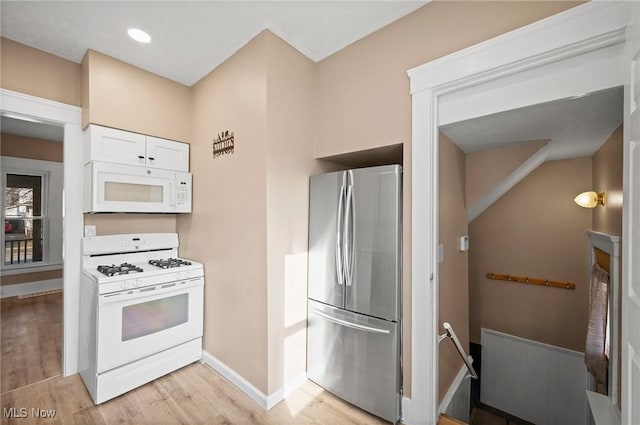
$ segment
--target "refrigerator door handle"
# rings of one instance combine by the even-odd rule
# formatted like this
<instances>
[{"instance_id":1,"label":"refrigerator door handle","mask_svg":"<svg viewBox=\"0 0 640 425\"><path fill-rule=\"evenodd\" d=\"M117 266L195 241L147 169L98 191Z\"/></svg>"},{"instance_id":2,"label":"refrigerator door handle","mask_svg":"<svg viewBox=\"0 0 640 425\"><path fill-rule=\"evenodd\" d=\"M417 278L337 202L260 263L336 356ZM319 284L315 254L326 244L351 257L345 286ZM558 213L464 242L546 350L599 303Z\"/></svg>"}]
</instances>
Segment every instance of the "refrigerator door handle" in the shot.
<instances>
[{"instance_id":1,"label":"refrigerator door handle","mask_svg":"<svg viewBox=\"0 0 640 425\"><path fill-rule=\"evenodd\" d=\"M325 319L340 325L354 329L369 332L383 334L390 334L390 330L385 329L381 329L369 326L359 324L347 321L342 319L336 318L323 312L313 309L313 313Z\"/></svg>"},{"instance_id":2,"label":"refrigerator door handle","mask_svg":"<svg viewBox=\"0 0 640 425\"><path fill-rule=\"evenodd\" d=\"M345 230L344 241L345 251L344 255L345 269L345 278L346 286L351 286L353 283L353 276L355 257L355 224L354 220L355 212L353 193L353 173L350 169L348 172L349 178L349 184L347 190L347 201L345 217Z\"/></svg>"},{"instance_id":3,"label":"refrigerator door handle","mask_svg":"<svg viewBox=\"0 0 640 425\"><path fill-rule=\"evenodd\" d=\"M343 214L344 194L345 188L344 184L340 188L338 209L337 224L336 242L335 251L335 257L336 273L338 285L344 285L344 280L343 253L342 249L343 241Z\"/></svg>"}]
</instances>

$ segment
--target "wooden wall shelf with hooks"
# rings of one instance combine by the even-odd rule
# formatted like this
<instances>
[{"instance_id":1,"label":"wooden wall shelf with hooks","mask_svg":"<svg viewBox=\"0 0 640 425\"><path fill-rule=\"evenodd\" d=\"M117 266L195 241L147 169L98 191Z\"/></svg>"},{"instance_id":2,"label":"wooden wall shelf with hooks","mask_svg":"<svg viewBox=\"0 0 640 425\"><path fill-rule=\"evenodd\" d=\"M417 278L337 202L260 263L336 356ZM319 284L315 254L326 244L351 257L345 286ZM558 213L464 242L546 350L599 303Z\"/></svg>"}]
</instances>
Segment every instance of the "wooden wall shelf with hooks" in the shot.
<instances>
[{"instance_id":1,"label":"wooden wall shelf with hooks","mask_svg":"<svg viewBox=\"0 0 640 425\"><path fill-rule=\"evenodd\" d=\"M575 290L575 284L567 281L559 281L547 279L543 279L537 278L517 276L505 274L501 274L488 272L486 276L490 279L497 280L509 281L519 283L534 285L547 286L566 289Z\"/></svg>"}]
</instances>

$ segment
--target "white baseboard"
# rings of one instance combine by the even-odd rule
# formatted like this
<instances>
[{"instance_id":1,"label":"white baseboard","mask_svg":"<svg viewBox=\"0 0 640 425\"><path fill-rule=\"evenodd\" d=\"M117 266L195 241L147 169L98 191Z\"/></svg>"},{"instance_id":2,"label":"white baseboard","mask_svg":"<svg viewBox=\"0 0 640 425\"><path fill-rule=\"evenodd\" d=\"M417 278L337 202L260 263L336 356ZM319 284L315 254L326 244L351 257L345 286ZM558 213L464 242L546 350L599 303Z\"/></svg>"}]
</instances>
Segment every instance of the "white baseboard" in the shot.
<instances>
[{"instance_id":1,"label":"white baseboard","mask_svg":"<svg viewBox=\"0 0 640 425\"><path fill-rule=\"evenodd\" d=\"M23 283L0 286L0 298L4 298L16 296L27 295L40 292L61 289L63 288L63 281L62 277L57 279L54 279Z\"/></svg>"},{"instance_id":2,"label":"white baseboard","mask_svg":"<svg viewBox=\"0 0 640 425\"><path fill-rule=\"evenodd\" d=\"M295 378L286 383L279 389L272 394L267 397L267 405L266 409L269 410L283 400L288 396L299 388L306 383L307 379L306 372L299 375Z\"/></svg>"},{"instance_id":3,"label":"white baseboard","mask_svg":"<svg viewBox=\"0 0 640 425\"><path fill-rule=\"evenodd\" d=\"M413 416L412 412L411 399L406 397L402 397L401 402L401 422L406 425L413 425Z\"/></svg>"},{"instance_id":4,"label":"white baseboard","mask_svg":"<svg viewBox=\"0 0 640 425\"><path fill-rule=\"evenodd\" d=\"M307 381L306 373L302 374L288 382L282 387L270 395L266 395L228 366L203 349L202 357L202 361L211 367L239 389L246 395L264 409L269 410L290 394L296 390Z\"/></svg>"}]
</instances>

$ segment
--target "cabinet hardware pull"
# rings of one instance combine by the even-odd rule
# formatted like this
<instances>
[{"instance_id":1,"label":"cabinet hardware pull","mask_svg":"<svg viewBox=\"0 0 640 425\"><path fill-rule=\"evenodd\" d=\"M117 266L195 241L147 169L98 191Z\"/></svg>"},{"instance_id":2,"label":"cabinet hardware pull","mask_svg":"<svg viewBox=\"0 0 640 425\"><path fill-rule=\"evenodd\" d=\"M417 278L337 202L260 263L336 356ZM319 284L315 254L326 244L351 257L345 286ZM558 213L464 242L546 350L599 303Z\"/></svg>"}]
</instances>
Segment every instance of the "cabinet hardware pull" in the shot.
<instances>
[{"instance_id":1,"label":"cabinet hardware pull","mask_svg":"<svg viewBox=\"0 0 640 425\"><path fill-rule=\"evenodd\" d=\"M139 160L140 159L144 159L144 156L138 155Z\"/></svg>"},{"instance_id":2,"label":"cabinet hardware pull","mask_svg":"<svg viewBox=\"0 0 640 425\"><path fill-rule=\"evenodd\" d=\"M153 157L149 157L149 160L153 160L152 161L156 159Z\"/></svg>"}]
</instances>

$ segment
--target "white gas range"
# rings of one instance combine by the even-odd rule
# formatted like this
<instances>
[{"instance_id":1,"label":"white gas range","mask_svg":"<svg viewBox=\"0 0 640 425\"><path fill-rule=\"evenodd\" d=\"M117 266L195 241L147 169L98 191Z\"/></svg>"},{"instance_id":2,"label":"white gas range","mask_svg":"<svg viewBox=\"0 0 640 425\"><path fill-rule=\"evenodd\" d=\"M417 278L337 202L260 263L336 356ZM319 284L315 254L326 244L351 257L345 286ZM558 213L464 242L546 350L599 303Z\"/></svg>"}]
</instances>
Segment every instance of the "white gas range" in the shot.
<instances>
[{"instance_id":1,"label":"white gas range","mask_svg":"<svg viewBox=\"0 0 640 425\"><path fill-rule=\"evenodd\" d=\"M80 297L80 343L79 358L80 374L95 403L101 403L177 369L200 359L202 352L204 271L202 264L178 257L178 238L176 233L149 233L83 237L82 251L83 255Z\"/></svg>"}]
</instances>

